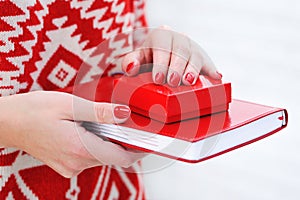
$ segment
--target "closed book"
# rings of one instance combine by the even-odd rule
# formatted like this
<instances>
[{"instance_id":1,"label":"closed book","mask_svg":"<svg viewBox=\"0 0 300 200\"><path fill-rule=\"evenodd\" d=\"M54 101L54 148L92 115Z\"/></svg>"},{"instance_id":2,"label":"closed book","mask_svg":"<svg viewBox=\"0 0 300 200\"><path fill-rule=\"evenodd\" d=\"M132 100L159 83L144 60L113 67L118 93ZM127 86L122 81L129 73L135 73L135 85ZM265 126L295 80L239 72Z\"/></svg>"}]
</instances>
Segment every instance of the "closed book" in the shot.
<instances>
[{"instance_id":1,"label":"closed book","mask_svg":"<svg viewBox=\"0 0 300 200\"><path fill-rule=\"evenodd\" d=\"M226 112L220 112L200 117L196 117L172 123L164 123L136 113L132 112L129 120L122 124L103 124L92 122L82 122L82 126L89 131L126 147L156 154L192 163L203 161L252 143L265 138L277 132L287 126L288 113L285 109L268 106L241 100L233 99ZM113 91L115 78L111 77L106 77L97 82L93 82L66 89L66 91L87 99L97 101L111 102Z\"/></svg>"}]
</instances>

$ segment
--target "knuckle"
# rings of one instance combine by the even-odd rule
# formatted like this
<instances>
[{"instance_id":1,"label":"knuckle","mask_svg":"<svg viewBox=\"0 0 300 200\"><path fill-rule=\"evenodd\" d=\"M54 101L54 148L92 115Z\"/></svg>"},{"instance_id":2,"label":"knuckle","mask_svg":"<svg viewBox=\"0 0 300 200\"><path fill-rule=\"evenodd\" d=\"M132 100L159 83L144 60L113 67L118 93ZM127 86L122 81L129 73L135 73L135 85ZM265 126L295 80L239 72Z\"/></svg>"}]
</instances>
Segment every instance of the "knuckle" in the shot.
<instances>
[{"instance_id":1,"label":"knuckle","mask_svg":"<svg viewBox=\"0 0 300 200\"><path fill-rule=\"evenodd\" d=\"M189 47L185 45L175 45L173 48L172 52L174 55L186 60L189 59L191 52Z\"/></svg>"},{"instance_id":2,"label":"knuckle","mask_svg":"<svg viewBox=\"0 0 300 200\"><path fill-rule=\"evenodd\" d=\"M105 106L100 105L96 105L95 108L97 120L100 122L105 122L106 116L107 114Z\"/></svg>"},{"instance_id":3,"label":"knuckle","mask_svg":"<svg viewBox=\"0 0 300 200\"><path fill-rule=\"evenodd\" d=\"M185 53L186 54L190 54L191 53L190 48L186 45L177 45L176 47L175 45L175 50L181 52Z\"/></svg>"},{"instance_id":4,"label":"knuckle","mask_svg":"<svg viewBox=\"0 0 300 200\"><path fill-rule=\"evenodd\" d=\"M201 68L204 63L203 56L202 57L201 53L193 52L190 57L189 62L189 64L193 69L198 70L196 69Z\"/></svg>"},{"instance_id":5,"label":"knuckle","mask_svg":"<svg viewBox=\"0 0 300 200\"><path fill-rule=\"evenodd\" d=\"M196 60L200 60L203 61L204 57L204 56L201 51L195 50L197 51L193 51L193 56L194 56Z\"/></svg>"},{"instance_id":6,"label":"knuckle","mask_svg":"<svg viewBox=\"0 0 300 200\"><path fill-rule=\"evenodd\" d=\"M200 71L201 67L198 66L200 65L196 65L195 62L189 62L188 67L187 65L186 73L190 72L193 73L198 74Z\"/></svg>"}]
</instances>

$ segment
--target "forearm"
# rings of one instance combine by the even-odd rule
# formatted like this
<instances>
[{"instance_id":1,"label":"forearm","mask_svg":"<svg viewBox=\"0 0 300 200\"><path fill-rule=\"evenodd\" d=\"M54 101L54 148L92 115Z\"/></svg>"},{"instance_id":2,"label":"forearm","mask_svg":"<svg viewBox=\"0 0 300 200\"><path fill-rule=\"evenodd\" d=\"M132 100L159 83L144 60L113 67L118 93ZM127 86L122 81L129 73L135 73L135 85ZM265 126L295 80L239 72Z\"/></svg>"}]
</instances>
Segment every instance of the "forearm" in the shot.
<instances>
[{"instance_id":1,"label":"forearm","mask_svg":"<svg viewBox=\"0 0 300 200\"><path fill-rule=\"evenodd\" d=\"M13 102L16 95L11 95L13 96L1 97L0 98L0 146L3 147L15 147L14 143L15 137L13 129L16 129L18 125L16 124L18 123L14 115L17 105L13 106L12 102Z\"/></svg>"}]
</instances>

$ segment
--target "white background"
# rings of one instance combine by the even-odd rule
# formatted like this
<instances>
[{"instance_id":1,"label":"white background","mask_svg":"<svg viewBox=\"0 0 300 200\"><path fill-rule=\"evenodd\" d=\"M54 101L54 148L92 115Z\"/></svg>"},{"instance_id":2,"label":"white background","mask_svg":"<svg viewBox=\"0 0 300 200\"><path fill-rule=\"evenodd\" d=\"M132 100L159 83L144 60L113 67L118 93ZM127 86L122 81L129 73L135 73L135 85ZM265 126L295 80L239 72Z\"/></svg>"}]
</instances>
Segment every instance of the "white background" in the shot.
<instances>
[{"instance_id":1,"label":"white background","mask_svg":"<svg viewBox=\"0 0 300 200\"><path fill-rule=\"evenodd\" d=\"M233 97L273 106L286 108L289 113L289 124L286 129L272 136L258 142L210 160L196 164L186 164L179 161L168 167L144 174L145 185L148 198L157 200L164 199L213 199L231 200L240 199L247 200L260 199L285 200L300 199L300 101L300 0L253 0L249 1L241 0L174 0L170 1L148 0L147 9L148 19L150 26L168 25L178 32L183 32L202 45L223 74L224 79L232 82ZM144 162L145 168L150 163Z\"/></svg>"}]
</instances>

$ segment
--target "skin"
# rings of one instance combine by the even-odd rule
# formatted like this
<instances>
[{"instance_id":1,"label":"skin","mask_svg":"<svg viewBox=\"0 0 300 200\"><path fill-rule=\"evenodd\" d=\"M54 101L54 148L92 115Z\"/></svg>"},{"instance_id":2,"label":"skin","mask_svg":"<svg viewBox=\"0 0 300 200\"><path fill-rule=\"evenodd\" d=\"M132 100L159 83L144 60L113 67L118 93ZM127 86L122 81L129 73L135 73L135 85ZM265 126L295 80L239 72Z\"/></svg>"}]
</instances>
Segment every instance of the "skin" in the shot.
<instances>
[{"instance_id":1,"label":"skin","mask_svg":"<svg viewBox=\"0 0 300 200\"><path fill-rule=\"evenodd\" d=\"M143 157L143 154L127 150L120 146L104 140L88 132L73 121L91 121L103 123L121 123L126 122L127 118L120 119L114 116L114 108L118 105L112 104L91 102L72 95L60 92L44 91L37 91L24 94L18 94L0 98L0 145L3 147L12 147L20 149L28 153L37 159L43 162L61 175L69 178L78 174L83 170L94 166L109 165L117 165L123 167L127 167ZM148 63L153 63L153 67L146 70L152 70L153 76L153 80L158 72L165 74L163 81L170 84L171 73L174 72L178 73L180 80L179 84L191 85L183 77L190 72L197 78L200 73L204 73L216 79L222 78L209 58L200 47L183 35L170 31L164 27L153 31L147 38L141 47L135 51L126 55L123 60L122 66L125 72L129 63L135 62L133 70L127 75L133 76L143 70L143 64Z\"/></svg>"},{"instance_id":2,"label":"skin","mask_svg":"<svg viewBox=\"0 0 300 200\"><path fill-rule=\"evenodd\" d=\"M94 166L107 165L116 165L124 167L130 166L137 160L141 158L141 154L128 151L120 146L102 139L88 132L74 122L76 115L76 120L95 121L103 123L123 122L128 118L119 119L114 117L113 109L117 104L99 103L91 102L69 94L60 92L42 91L37 91L28 93L9 96L0 98L0 136L1 146L6 147L14 147L25 151L46 164L63 176L68 178L77 175L83 170ZM87 150L86 145L95 147L92 151L93 155ZM76 103L76 110L72 105Z\"/></svg>"},{"instance_id":3,"label":"skin","mask_svg":"<svg viewBox=\"0 0 300 200\"><path fill-rule=\"evenodd\" d=\"M153 30L139 48L125 56L122 63L122 68L129 76L133 76L137 74L141 71L148 71L152 69L153 81L158 84L162 84L167 83L171 86L176 87L181 84L188 85L194 85L200 73L207 75L212 78L221 80L222 76L217 70L212 61L199 45L184 35L170 30L169 27L160 27L160 28ZM175 85L171 83L171 75L175 72L180 77L180 81ZM163 82L157 82L155 79L157 73L162 73L164 78ZM194 76L194 81L191 83L186 80L186 75L189 73ZM128 72L128 65L133 62L135 66ZM150 69L148 63L152 63L153 67Z\"/></svg>"}]
</instances>

